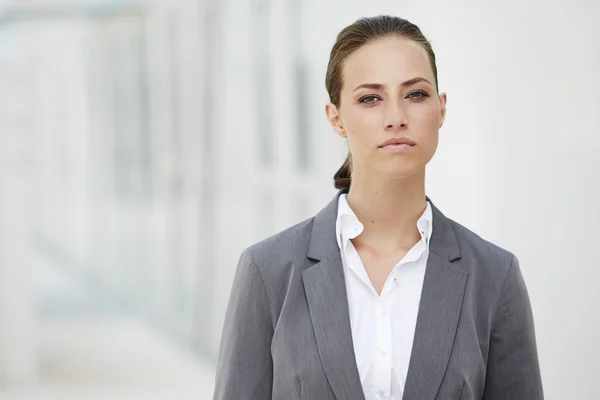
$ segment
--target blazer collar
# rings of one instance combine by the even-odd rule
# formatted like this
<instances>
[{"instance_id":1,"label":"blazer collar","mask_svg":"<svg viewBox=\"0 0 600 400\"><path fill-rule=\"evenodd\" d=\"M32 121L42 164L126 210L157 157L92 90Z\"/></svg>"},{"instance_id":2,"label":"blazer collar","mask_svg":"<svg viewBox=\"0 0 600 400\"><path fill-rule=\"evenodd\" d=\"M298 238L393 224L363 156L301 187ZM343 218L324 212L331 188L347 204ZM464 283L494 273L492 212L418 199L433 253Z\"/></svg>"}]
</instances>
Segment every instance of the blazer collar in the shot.
<instances>
[{"instance_id":1,"label":"blazer collar","mask_svg":"<svg viewBox=\"0 0 600 400\"><path fill-rule=\"evenodd\" d=\"M339 191L329 203L314 217L312 231L308 251L308 257L316 260L320 260L327 257L332 253L339 252L336 235L335 227L337 216L339 195L347 192L347 188ZM461 252L450 221L435 205L428 196L427 201L431 204L433 216L433 231L430 244L430 250L439 256L451 262L461 258Z\"/></svg>"},{"instance_id":2,"label":"blazer collar","mask_svg":"<svg viewBox=\"0 0 600 400\"><path fill-rule=\"evenodd\" d=\"M460 265L461 252L450 220L443 215L427 197L432 206L433 218L433 231L430 243L430 251L423 286L415 334L407 378L404 390L403 400L434 400L437 393L449 360L455 336L468 274ZM348 307L348 303L341 257L336 237L335 226L337 215L338 197L346 191L341 190L314 218L307 256L318 262L303 271L303 281L320 357L329 382L338 400L364 400L358 369L356 365Z\"/></svg>"}]
</instances>

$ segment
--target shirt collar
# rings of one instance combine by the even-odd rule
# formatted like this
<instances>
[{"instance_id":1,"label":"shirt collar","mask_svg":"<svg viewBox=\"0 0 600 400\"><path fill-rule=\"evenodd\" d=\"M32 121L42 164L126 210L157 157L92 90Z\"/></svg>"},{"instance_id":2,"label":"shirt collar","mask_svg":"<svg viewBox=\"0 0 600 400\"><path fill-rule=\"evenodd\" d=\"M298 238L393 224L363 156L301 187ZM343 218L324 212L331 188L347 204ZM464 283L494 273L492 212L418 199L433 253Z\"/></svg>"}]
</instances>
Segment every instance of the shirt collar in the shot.
<instances>
[{"instance_id":1,"label":"shirt collar","mask_svg":"<svg viewBox=\"0 0 600 400\"><path fill-rule=\"evenodd\" d=\"M348 242L361 234L364 229L364 225L360 222L347 201L347 194L344 193L339 196L338 205L338 213L336 223L336 235L338 246L341 250L345 250ZM427 200L426 209L416 223L422 238L428 247L433 229L433 214L431 205Z\"/></svg>"},{"instance_id":2,"label":"shirt collar","mask_svg":"<svg viewBox=\"0 0 600 400\"><path fill-rule=\"evenodd\" d=\"M338 214L336 224L336 236L339 248L345 250L348 241L355 238L363 232L364 226L359 220L347 202L347 194L343 194L339 196L338 205Z\"/></svg>"}]
</instances>

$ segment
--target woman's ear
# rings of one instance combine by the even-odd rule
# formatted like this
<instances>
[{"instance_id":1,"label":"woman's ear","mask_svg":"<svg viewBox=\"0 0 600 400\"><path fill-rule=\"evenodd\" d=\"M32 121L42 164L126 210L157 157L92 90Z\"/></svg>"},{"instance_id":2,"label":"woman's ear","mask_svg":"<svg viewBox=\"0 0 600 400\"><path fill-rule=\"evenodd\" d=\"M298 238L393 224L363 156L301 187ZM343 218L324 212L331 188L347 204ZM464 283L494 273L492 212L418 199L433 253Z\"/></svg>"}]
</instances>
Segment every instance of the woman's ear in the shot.
<instances>
[{"instance_id":1,"label":"woman's ear","mask_svg":"<svg viewBox=\"0 0 600 400\"><path fill-rule=\"evenodd\" d=\"M443 125L445 120L446 115L446 111L447 95L444 91L439 97L441 106L440 114L440 120L439 127L440 129Z\"/></svg>"},{"instance_id":2,"label":"woman's ear","mask_svg":"<svg viewBox=\"0 0 600 400\"><path fill-rule=\"evenodd\" d=\"M342 123L341 118L339 114L339 111L335 105L329 102L326 106L326 115L329 122L333 129L337 134L343 138L347 138L347 135Z\"/></svg>"}]
</instances>

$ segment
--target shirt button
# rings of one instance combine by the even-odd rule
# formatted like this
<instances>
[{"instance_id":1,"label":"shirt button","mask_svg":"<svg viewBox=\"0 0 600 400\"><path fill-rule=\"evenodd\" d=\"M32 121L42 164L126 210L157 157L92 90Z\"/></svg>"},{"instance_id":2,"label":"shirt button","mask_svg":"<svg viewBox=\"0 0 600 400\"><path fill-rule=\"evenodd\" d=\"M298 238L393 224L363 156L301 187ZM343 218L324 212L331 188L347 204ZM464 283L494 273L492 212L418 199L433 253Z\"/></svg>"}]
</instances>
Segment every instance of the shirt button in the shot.
<instances>
[{"instance_id":1,"label":"shirt button","mask_svg":"<svg viewBox=\"0 0 600 400\"><path fill-rule=\"evenodd\" d=\"M380 354L384 356L387 355L388 351L387 353L387 349L381 349L380 352Z\"/></svg>"},{"instance_id":2,"label":"shirt button","mask_svg":"<svg viewBox=\"0 0 600 400\"><path fill-rule=\"evenodd\" d=\"M382 397L386 394L385 393L383 389L379 389L378 393L380 397Z\"/></svg>"}]
</instances>

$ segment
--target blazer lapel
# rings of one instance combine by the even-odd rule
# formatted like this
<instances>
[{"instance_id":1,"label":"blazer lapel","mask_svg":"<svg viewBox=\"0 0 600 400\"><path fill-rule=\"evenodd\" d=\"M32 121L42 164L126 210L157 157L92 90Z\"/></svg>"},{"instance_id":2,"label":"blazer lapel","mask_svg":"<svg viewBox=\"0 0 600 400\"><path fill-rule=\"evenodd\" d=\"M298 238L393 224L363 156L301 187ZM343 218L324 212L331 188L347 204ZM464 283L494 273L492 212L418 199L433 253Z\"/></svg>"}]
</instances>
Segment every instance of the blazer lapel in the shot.
<instances>
[{"instance_id":1,"label":"blazer lapel","mask_svg":"<svg viewBox=\"0 0 600 400\"><path fill-rule=\"evenodd\" d=\"M434 400L438 391L448 364L457 328L468 275L459 265L461 254L451 223L433 204L429 198L433 212L433 230L412 351L404 393L403 400ZM303 281L320 357L329 382L337 400L365 400L355 358L342 262L335 234L338 196L345 191L341 191L314 219L307 257L318 262L303 271Z\"/></svg>"},{"instance_id":2,"label":"blazer lapel","mask_svg":"<svg viewBox=\"0 0 600 400\"><path fill-rule=\"evenodd\" d=\"M448 364L455 337L467 280L468 272L461 268L456 261L460 259L460 251L450 222L432 203L433 215L433 233L431 238L429 256L427 264L411 357L403 396L403 400L431 400L435 399Z\"/></svg>"},{"instance_id":3,"label":"blazer lapel","mask_svg":"<svg viewBox=\"0 0 600 400\"><path fill-rule=\"evenodd\" d=\"M303 271L303 280L313 326L320 356L327 378L337 399L342 400L365 400L355 357L348 306L347 295L341 258L335 235L335 224L337 216L337 202L340 193L315 217L309 247L308 257L319 262Z\"/></svg>"}]
</instances>

